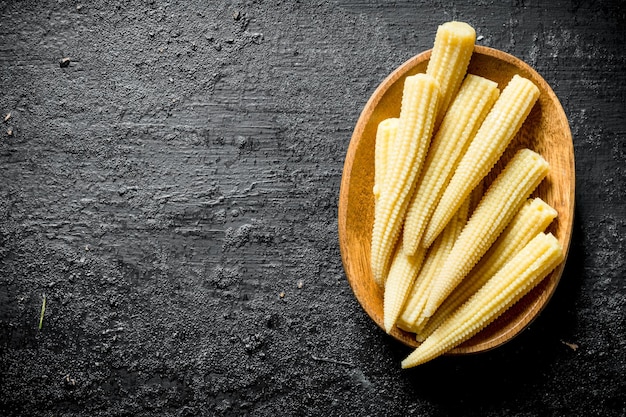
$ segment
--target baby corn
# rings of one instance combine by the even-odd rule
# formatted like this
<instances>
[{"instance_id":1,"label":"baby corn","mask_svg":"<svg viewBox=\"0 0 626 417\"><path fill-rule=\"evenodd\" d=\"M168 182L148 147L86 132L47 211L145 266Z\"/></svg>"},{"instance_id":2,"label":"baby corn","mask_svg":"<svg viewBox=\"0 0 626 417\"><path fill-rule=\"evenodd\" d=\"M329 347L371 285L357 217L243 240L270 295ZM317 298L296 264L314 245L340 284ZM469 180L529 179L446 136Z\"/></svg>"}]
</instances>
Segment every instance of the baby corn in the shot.
<instances>
[{"instance_id":1,"label":"baby corn","mask_svg":"<svg viewBox=\"0 0 626 417\"><path fill-rule=\"evenodd\" d=\"M418 337L420 341L431 334L438 326L472 295L482 287L498 270L533 238L539 233L544 231L557 215L557 211L538 197L527 201L481 260L470 273L454 290L445 300L422 329L417 329Z\"/></svg>"},{"instance_id":2,"label":"baby corn","mask_svg":"<svg viewBox=\"0 0 626 417\"><path fill-rule=\"evenodd\" d=\"M449 222L451 223L435 242L427 251L423 265L416 278L397 322L398 327L409 332L416 332L415 324L421 313L427 296L430 289L431 277L438 273L445 257L451 248L452 244L446 246L443 241L444 240L448 230L452 226L453 222ZM417 254L424 251L423 247L418 247ZM405 254L403 256L411 256Z\"/></svg>"},{"instance_id":3,"label":"baby corn","mask_svg":"<svg viewBox=\"0 0 626 417\"><path fill-rule=\"evenodd\" d=\"M441 272L435 281L424 312L425 317L430 317L443 301L468 273L471 269L485 253L512 219L529 195L545 177L549 169L548 164L542 156L528 149L522 149L516 153L490 186L461 233L445 262Z\"/></svg>"},{"instance_id":4,"label":"baby corn","mask_svg":"<svg viewBox=\"0 0 626 417\"><path fill-rule=\"evenodd\" d=\"M439 273L444 262L460 233L467 221L470 202L470 198L467 198L465 203L463 204L453 220L449 223L444 231L430 248L423 266L416 280L413 288L398 322L398 326L405 330L414 332L424 319L422 313L431 288L434 277ZM417 252L419 253L425 250L419 246Z\"/></svg>"},{"instance_id":5,"label":"baby corn","mask_svg":"<svg viewBox=\"0 0 626 417\"><path fill-rule=\"evenodd\" d=\"M393 147L392 142L395 138L398 124L398 118L389 118L380 122L377 131L375 146L375 155L374 186L373 191L376 203L380 197L381 189L384 183L385 177L388 171L389 162L388 161L391 156L390 149Z\"/></svg>"},{"instance_id":6,"label":"baby corn","mask_svg":"<svg viewBox=\"0 0 626 417\"><path fill-rule=\"evenodd\" d=\"M459 163L432 216L424 234L423 245L428 247L441 232L470 192L487 173L491 170L521 126L539 96L539 90L532 82L516 74L505 88L482 124Z\"/></svg>"},{"instance_id":7,"label":"baby corn","mask_svg":"<svg viewBox=\"0 0 626 417\"><path fill-rule=\"evenodd\" d=\"M384 326L387 333L390 332L400 313L405 302L408 293L422 265L426 249L419 249L414 255L407 255L402 249L401 244L392 262L385 286L383 304Z\"/></svg>"},{"instance_id":8,"label":"baby corn","mask_svg":"<svg viewBox=\"0 0 626 417\"><path fill-rule=\"evenodd\" d=\"M495 82L474 75L468 74L442 123L430 146L424 166L424 172L407 210L403 233L404 250L409 254L413 254L417 250L427 223L452 175L459 160L498 97L499 91Z\"/></svg>"},{"instance_id":9,"label":"baby corn","mask_svg":"<svg viewBox=\"0 0 626 417\"><path fill-rule=\"evenodd\" d=\"M440 326L416 349L402 362L402 368L408 368L413 367L435 358L472 337L505 311L533 288L550 272L563 261L564 256L562 248L558 241L553 235L540 233L508 262L472 297Z\"/></svg>"},{"instance_id":10,"label":"baby corn","mask_svg":"<svg viewBox=\"0 0 626 417\"><path fill-rule=\"evenodd\" d=\"M374 280L379 286L383 287L394 244L399 234L411 193L419 174L431 136L437 104L439 91L438 85L434 78L425 74L418 74L406 78L404 88L396 137L393 142L393 158L389 159L388 173L385 177L384 188L381 192L379 202L375 208L375 216L372 237L371 264Z\"/></svg>"},{"instance_id":11,"label":"baby corn","mask_svg":"<svg viewBox=\"0 0 626 417\"><path fill-rule=\"evenodd\" d=\"M444 23L438 27L430 59L425 73L434 77L439 84L440 88L439 106L435 126L439 125L458 90L465 76L474 48L476 36L475 29L465 22L452 21Z\"/></svg>"}]
</instances>

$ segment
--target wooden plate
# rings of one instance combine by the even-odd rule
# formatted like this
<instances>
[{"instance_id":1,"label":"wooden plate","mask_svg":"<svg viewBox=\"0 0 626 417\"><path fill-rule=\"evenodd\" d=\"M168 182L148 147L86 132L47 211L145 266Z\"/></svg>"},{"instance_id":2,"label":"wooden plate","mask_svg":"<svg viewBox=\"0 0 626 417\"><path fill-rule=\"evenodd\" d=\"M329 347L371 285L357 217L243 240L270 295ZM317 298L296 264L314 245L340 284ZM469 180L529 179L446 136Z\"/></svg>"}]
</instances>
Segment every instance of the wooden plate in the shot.
<instances>
[{"instance_id":1,"label":"wooden plate","mask_svg":"<svg viewBox=\"0 0 626 417\"><path fill-rule=\"evenodd\" d=\"M370 266L370 253L374 200L372 191L374 175L374 154L376 130L380 121L390 117L398 117L404 81L406 76L425 72L431 51L426 51L410 59L390 74L376 90L366 104L355 127L345 161L340 191L338 216L340 249L347 278L358 301L370 317L383 329L383 292L374 282ZM495 176L517 149L527 147L541 154L550 164L550 172L532 196L540 197L557 210L558 216L548 229L561 243L566 255L569 248L573 222L575 175L573 145L568 120L557 97L543 78L526 63L504 52L481 46L476 46L467 72L496 81L501 91L515 74L528 78L539 87L541 95L525 122L499 162L487 177L487 183ZM500 345L516 336L539 314L554 292L562 274L565 262L563 262L533 290L484 330L449 353L461 354L485 351ZM414 347L418 345L413 335L395 327L390 334L404 344Z\"/></svg>"}]
</instances>

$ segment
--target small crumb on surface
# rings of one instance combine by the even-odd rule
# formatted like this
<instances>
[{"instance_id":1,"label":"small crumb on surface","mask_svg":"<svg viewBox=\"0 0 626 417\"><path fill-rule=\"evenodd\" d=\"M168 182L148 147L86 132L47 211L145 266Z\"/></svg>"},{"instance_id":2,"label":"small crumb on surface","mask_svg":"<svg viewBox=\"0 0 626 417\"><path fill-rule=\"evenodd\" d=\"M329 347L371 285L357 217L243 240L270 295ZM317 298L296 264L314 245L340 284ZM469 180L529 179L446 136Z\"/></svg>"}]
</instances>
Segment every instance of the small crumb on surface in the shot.
<instances>
[{"instance_id":1,"label":"small crumb on surface","mask_svg":"<svg viewBox=\"0 0 626 417\"><path fill-rule=\"evenodd\" d=\"M298 280L297 284L297 288L301 289L302 287L303 289L304 282L303 284L303 280Z\"/></svg>"},{"instance_id":2,"label":"small crumb on surface","mask_svg":"<svg viewBox=\"0 0 626 417\"><path fill-rule=\"evenodd\" d=\"M39 330L41 330L43 326L43 322L46 308L46 296L44 293L42 300L42 305L41 309L39 322L38 326Z\"/></svg>"},{"instance_id":3,"label":"small crumb on surface","mask_svg":"<svg viewBox=\"0 0 626 417\"><path fill-rule=\"evenodd\" d=\"M484 38L484 36L482 35L478 35L480 36L477 36L476 40L478 41L482 41Z\"/></svg>"},{"instance_id":4,"label":"small crumb on surface","mask_svg":"<svg viewBox=\"0 0 626 417\"><path fill-rule=\"evenodd\" d=\"M63 379L64 384L68 387L74 387L76 384L76 380L73 378L68 374L66 374Z\"/></svg>"},{"instance_id":5,"label":"small crumb on surface","mask_svg":"<svg viewBox=\"0 0 626 417\"><path fill-rule=\"evenodd\" d=\"M285 296L285 293L286 292L282 291L279 293L279 296L282 300Z\"/></svg>"},{"instance_id":6,"label":"small crumb on surface","mask_svg":"<svg viewBox=\"0 0 626 417\"><path fill-rule=\"evenodd\" d=\"M9 114L6 114L3 120L6 123L11 117L11 113L7 113Z\"/></svg>"},{"instance_id":7,"label":"small crumb on surface","mask_svg":"<svg viewBox=\"0 0 626 417\"><path fill-rule=\"evenodd\" d=\"M70 58L66 57L64 58L62 58L59 62L59 64L61 68L65 68L69 66L71 61Z\"/></svg>"},{"instance_id":8,"label":"small crumb on surface","mask_svg":"<svg viewBox=\"0 0 626 417\"><path fill-rule=\"evenodd\" d=\"M574 351L575 351L580 347L577 344L573 343L571 343L561 340L562 343Z\"/></svg>"}]
</instances>

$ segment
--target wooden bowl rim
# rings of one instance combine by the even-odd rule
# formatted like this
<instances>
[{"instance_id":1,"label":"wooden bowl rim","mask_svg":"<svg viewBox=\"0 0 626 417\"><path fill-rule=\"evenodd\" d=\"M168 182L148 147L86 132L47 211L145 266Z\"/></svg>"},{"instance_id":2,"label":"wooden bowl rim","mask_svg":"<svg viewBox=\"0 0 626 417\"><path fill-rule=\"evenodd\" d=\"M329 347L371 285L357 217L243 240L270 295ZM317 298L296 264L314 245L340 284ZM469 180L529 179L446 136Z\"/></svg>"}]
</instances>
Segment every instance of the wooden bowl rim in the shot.
<instances>
[{"instance_id":1,"label":"wooden bowl rim","mask_svg":"<svg viewBox=\"0 0 626 417\"><path fill-rule=\"evenodd\" d=\"M490 339L468 346L463 344L447 353L449 355L471 354L491 350L511 340L529 326L539 315L554 293L563 273L569 251L574 219L575 178L573 142L567 117L558 98L550 86L537 71L520 59L505 52L485 46L475 45L474 53L503 61L530 75L533 81L539 84L540 91L545 92L565 122L562 128L563 141L568 143L571 163L568 206L570 223L565 224L565 239L561 241L565 257L563 262L543 280L551 279L543 299L537 298L513 326L496 334ZM346 155L340 188L340 197L338 207L338 231L341 257L348 282L358 302L372 320L383 330L383 323L377 319L372 310L356 293L353 283L354 277L350 276L347 269L348 255L347 249L341 243L347 232L348 198L340 198L349 195L350 178L357 149L369 119L387 90L399 79L406 75L415 67L430 58L432 49L420 53L405 61L385 78L368 99L356 123ZM407 346L415 347L420 344L413 338L406 338L411 334L394 327L390 335Z\"/></svg>"}]
</instances>

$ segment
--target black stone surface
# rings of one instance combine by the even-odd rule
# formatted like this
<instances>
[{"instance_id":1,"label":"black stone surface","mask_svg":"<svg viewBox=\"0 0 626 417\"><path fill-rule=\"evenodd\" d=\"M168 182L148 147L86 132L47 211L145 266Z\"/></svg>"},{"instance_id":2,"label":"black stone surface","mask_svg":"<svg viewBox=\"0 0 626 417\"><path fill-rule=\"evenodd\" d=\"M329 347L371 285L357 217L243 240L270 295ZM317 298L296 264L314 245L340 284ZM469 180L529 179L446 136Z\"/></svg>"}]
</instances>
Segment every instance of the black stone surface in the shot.
<instances>
[{"instance_id":1,"label":"black stone surface","mask_svg":"<svg viewBox=\"0 0 626 417\"><path fill-rule=\"evenodd\" d=\"M375 2L354 0L310 2L274 1L0 1L0 244L0 415L21 416L401 415L406 416L624 416L626 412L626 226L626 53L626 7L622 1L415 1ZM491 352L467 357L444 357L407 372L399 367L409 350L388 337L370 321L353 297L342 268L337 239L337 201L343 162L353 127L368 97L389 72L413 55L431 47L437 25L456 18L475 26L480 44L504 50L532 64L556 91L570 120L576 156L576 219L571 250L560 286L543 314L515 340ZM47 302L42 328L38 329L43 296Z\"/></svg>"}]
</instances>

